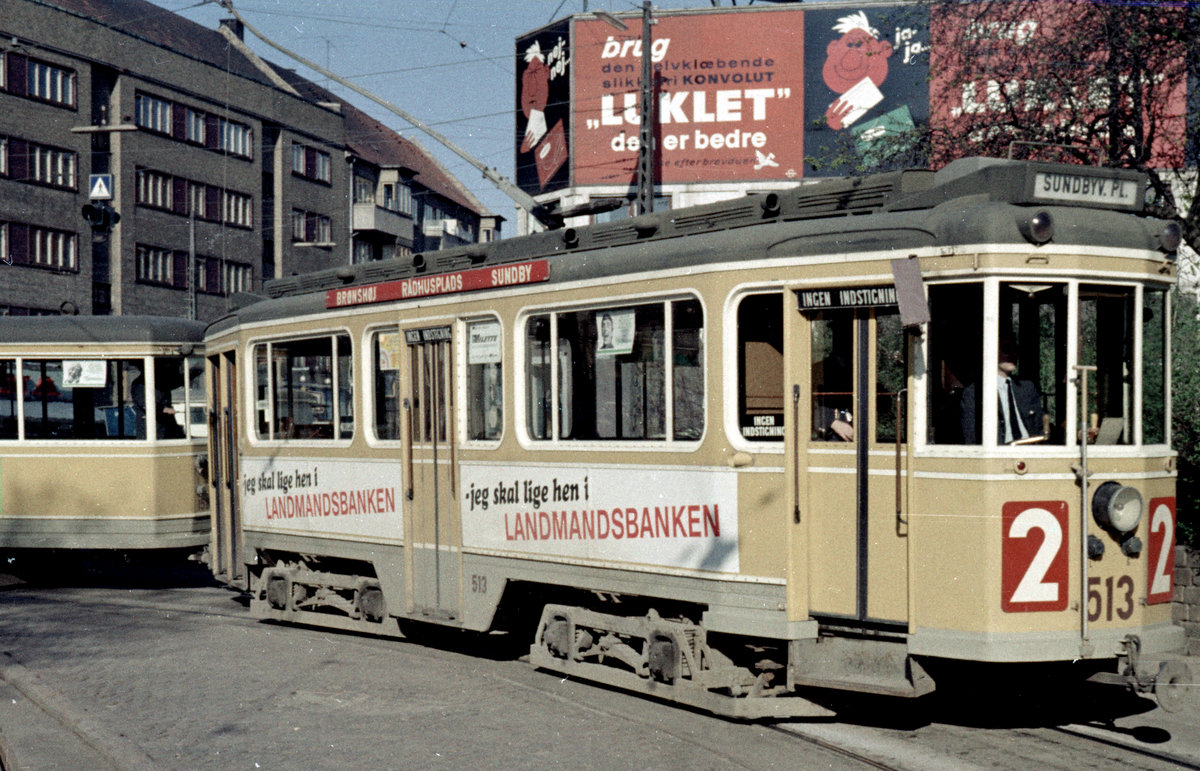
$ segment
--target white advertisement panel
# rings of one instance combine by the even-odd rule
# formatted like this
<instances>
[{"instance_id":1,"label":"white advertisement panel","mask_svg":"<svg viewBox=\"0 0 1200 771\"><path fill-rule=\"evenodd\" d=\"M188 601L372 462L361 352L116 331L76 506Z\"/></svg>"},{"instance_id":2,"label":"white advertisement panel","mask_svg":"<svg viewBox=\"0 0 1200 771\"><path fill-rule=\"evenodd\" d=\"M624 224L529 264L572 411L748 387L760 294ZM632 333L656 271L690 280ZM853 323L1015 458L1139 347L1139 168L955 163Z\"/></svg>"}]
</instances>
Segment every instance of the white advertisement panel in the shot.
<instances>
[{"instance_id":1,"label":"white advertisement panel","mask_svg":"<svg viewBox=\"0 0 1200 771\"><path fill-rule=\"evenodd\" d=\"M246 458L242 460L242 507L245 528L301 535L326 535L367 539L384 542L400 542L403 538L403 524L401 464L396 460L380 461L274 457L270 458Z\"/></svg>"},{"instance_id":2,"label":"white advertisement panel","mask_svg":"<svg viewBox=\"0 0 1200 771\"><path fill-rule=\"evenodd\" d=\"M734 573L739 571L737 499L737 481L735 472L710 469L672 469L625 467L540 467L488 465L463 465L462 474L463 547L609 562L638 563L672 568Z\"/></svg>"}]
</instances>

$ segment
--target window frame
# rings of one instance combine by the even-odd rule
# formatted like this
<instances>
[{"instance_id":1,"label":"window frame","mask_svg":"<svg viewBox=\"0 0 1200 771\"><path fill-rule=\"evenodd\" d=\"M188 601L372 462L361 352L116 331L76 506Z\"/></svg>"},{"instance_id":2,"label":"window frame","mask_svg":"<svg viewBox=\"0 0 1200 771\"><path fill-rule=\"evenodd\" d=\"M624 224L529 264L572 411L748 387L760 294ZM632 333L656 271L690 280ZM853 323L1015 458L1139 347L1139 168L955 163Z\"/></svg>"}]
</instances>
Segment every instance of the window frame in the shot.
<instances>
[{"instance_id":1,"label":"window frame","mask_svg":"<svg viewBox=\"0 0 1200 771\"><path fill-rule=\"evenodd\" d=\"M361 433L362 410L357 408L358 375L355 358L355 340L349 328L341 327L252 339L247 343L244 370L247 385L243 417L243 429L252 446L349 447ZM330 422L332 437L286 437L277 435L276 400L275 345L314 343L322 340L329 342L331 372L330 399L333 414ZM339 359L339 341L344 339L349 347L345 358L349 366L350 436L342 436L345 426L342 422L342 375ZM267 364L266 371L265 395L259 397L258 361L260 350L265 351ZM261 432L260 419L264 419L268 429L266 433ZM260 402L265 402L265 409L260 417Z\"/></svg>"},{"instance_id":2,"label":"window frame","mask_svg":"<svg viewBox=\"0 0 1200 771\"><path fill-rule=\"evenodd\" d=\"M76 70L36 58L29 58L26 67L26 96L37 101L75 109L77 105ZM43 93L43 84L52 93ZM46 83L42 83L43 77L47 78ZM56 82L51 84L51 80Z\"/></svg>"},{"instance_id":3,"label":"window frame","mask_svg":"<svg viewBox=\"0 0 1200 771\"><path fill-rule=\"evenodd\" d=\"M513 369L510 362L512 358L507 348L505 327L500 315L492 313L466 317L459 322L459 335L462 342L457 353L459 376L457 384L457 399L459 414L457 421L461 445L485 449L500 447L504 439L511 407L505 403L506 382L505 365L509 364L508 369ZM473 367L487 365L470 363L472 327L493 323L498 330L499 368L499 433L492 437L472 438L472 411L477 403L472 397L474 390Z\"/></svg>"},{"instance_id":4,"label":"window frame","mask_svg":"<svg viewBox=\"0 0 1200 771\"><path fill-rule=\"evenodd\" d=\"M702 446L711 426L712 417L708 409L710 390L709 368L713 362L702 360L699 366L702 386L699 434L694 438L676 438L680 428L675 421L674 313L677 304L696 302L700 315L699 339L701 357L713 356L708 340L708 309L702 295L694 290L682 289L677 291L602 298L582 303L563 303L524 308L517 316L513 328L513 365L514 395L510 413L516 427L518 440L522 447L533 450L557 450L574 449L658 452L664 451L695 452ZM567 314L624 310L657 305L663 310L663 399L664 421L662 437L638 438L571 439L560 437L558 350L558 317ZM542 316L548 317L550 326L550 435L546 438L535 437L530 430L530 404L528 335L530 322Z\"/></svg>"},{"instance_id":5,"label":"window frame","mask_svg":"<svg viewBox=\"0 0 1200 771\"><path fill-rule=\"evenodd\" d=\"M1130 364L1135 385L1131 399L1132 440L1128 443L1104 444L1088 442L1088 455L1115 457L1143 455L1152 448L1170 447L1170 416L1172 407L1169 378L1171 352L1167 334L1163 353L1168 374L1163 401L1165 442L1144 443L1145 390L1143 354L1145 326L1142 322L1147 291L1169 289L1165 284L1099 274L1083 277L1002 275L968 280L954 279L927 283L926 288L976 283L983 286L983 302L979 312L982 319L1001 319L1001 286L1026 283L1061 285L1065 287L1066 318L1061 322L1065 326L1066 350L1059 353L1066 362L1068 382L1076 377L1081 353L1081 289L1107 287L1132 294ZM1000 343L1000 329L995 325L984 325L980 355L982 395L980 400L982 440L979 444L933 444L929 437L929 398L935 383L936 362L930 360L933 352L928 341L920 342L925 375L918 380L919 393L914 397L920 411L914 426L918 452L931 457L971 455L1026 456L1079 455L1080 403L1077 385L1070 382L1056 385L1065 389L1065 406L1057 419L1065 424L1063 444L1040 443L1010 446L997 443L997 375L994 367L986 367L987 359L994 358ZM1165 292L1166 317L1170 317L1170 291ZM1095 405L1089 403L1089 410L1094 411Z\"/></svg>"},{"instance_id":6,"label":"window frame","mask_svg":"<svg viewBox=\"0 0 1200 771\"><path fill-rule=\"evenodd\" d=\"M741 334L738 323L739 314L742 302L750 298L778 295L781 303L781 314L779 320L782 336L786 338L787 313L789 294L783 286L774 284L738 287L728 295L724 311L723 328L723 340L724 359L721 366L725 385L724 412L724 429L729 442L736 449L748 452L768 454L783 454L787 428L786 416L784 424L784 435L777 440L763 439L751 439L743 435L741 421L741 399L743 384L741 380ZM783 376L781 386L786 392L787 354L786 348L783 352ZM788 394L784 393L784 416L788 411Z\"/></svg>"}]
</instances>

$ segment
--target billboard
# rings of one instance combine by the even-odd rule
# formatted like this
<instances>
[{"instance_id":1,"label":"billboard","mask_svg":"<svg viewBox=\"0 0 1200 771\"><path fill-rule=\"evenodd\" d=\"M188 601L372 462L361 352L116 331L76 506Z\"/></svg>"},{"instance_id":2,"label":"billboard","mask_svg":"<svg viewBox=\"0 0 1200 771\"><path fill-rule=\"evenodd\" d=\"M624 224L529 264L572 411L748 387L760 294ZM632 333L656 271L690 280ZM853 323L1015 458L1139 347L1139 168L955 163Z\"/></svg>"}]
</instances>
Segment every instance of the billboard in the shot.
<instances>
[{"instance_id":1,"label":"billboard","mask_svg":"<svg viewBox=\"0 0 1200 771\"><path fill-rule=\"evenodd\" d=\"M914 128L929 124L929 55L930 43L928 10L916 5L891 6L870 6L863 10L809 10L805 12L806 45L805 71L809 74L805 108L806 121L805 144L807 158L821 158L821 166L806 165L805 176L848 173L856 163L872 163L872 146L887 136L894 138L888 149L895 151L894 137L910 135Z\"/></svg>"},{"instance_id":2,"label":"billboard","mask_svg":"<svg viewBox=\"0 0 1200 771\"><path fill-rule=\"evenodd\" d=\"M570 85L572 57L570 45L569 20L564 20L518 39L516 57L516 177L518 186L531 195L554 191L569 185L570 111Z\"/></svg>"},{"instance_id":3,"label":"billboard","mask_svg":"<svg viewBox=\"0 0 1200 771\"><path fill-rule=\"evenodd\" d=\"M659 183L768 179L799 175L803 162L804 53L802 15L791 10L753 13L714 13L657 17L649 51L654 72L655 158ZM578 19L574 25L575 92L572 113L575 136L573 163L575 185L626 185L634 182L638 149L640 82L642 47L640 21L630 20L624 33L599 19Z\"/></svg>"},{"instance_id":4,"label":"billboard","mask_svg":"<svg viewBox=\"0 0 1200 771\"><path fill-rule=\"evenodd\" d=\"M731 183L751 187L756 182L842 174L930 157L939 166L961 153L960 138L971 137L980 151L1004 156L1008 140L989 117L1011 109L1034 129L1085 125L1118 97L1126 114L1142 114L1143 126L1154 128L1153 166L1183 166L1185 151L1200 146L1187 132L1188 76L1180 44L1167 39L1146 67L1144 87L1113 95L1104 52L1095 50L1094 27L1104 19L1094 6L1032 0L1028 2L962 3L937 6L912 2L812 5L764 10L741 8L656 13L647 53L654 73L654 171L656 184ZM527 125L542 133L542 120L530 106L541 99L521 98L517 119L518 177L522 188L534 195L570 186L632 186L636 183L642 57L641 18L625 13L626 31L588 14L572 17L518 40L518 87L528 94L546 94L544 146L530 150ZM1105 145L1103 130L1073 140ZM542 71L566 76L540 89ZM916 157L903 160L907 142ZM535 63L539 51L545 54L545 67Z\"/></svg>"}]
</instances>

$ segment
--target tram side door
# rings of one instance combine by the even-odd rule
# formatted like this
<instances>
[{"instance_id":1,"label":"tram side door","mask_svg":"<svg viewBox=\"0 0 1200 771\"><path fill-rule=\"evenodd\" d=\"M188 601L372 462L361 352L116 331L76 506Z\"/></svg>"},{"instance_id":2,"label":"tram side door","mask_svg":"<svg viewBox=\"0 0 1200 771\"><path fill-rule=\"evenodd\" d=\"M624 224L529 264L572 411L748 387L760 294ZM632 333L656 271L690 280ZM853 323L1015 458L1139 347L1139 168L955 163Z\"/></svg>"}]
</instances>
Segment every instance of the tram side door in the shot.
<instances>
[{"instance_id":1,"label":"tram side door","mask_svg":"<svg viewBox=\"0 0 1200 771\"><path fill-rule=\"evenodd\" d=\"M407 378L408 387L404 403L408 486L406 492L410 513L411 595L412 609L417 614L440 620L461 619L461 523L457 497L455 429L454 422L453 334L450 325L405 330Z\"/></svg>"},{"instance_id":2,"label":"tram side door","mask_svg":"<svg viewBox=\"0 0 1200 771\"><path fill-rule=\"evenodd\" d=\"M239 501L236 428L238 424L237 395L237 357L235 351L208 356L210 406L209 417L210 501L212 532L210 548L212 553L212 571L217 578L235 585L245 580Z\"/></svg>"},{"instance_id":3,"label":"tram side door","mask_svg":"<svg viewBox=\"0 0 1200 771\"><path fill-rule=\"evenodd\" d=\"M897 430L905 443L904 427L897 419L897 407L904 402L907 377L906 338L895 306L805 309L806 290L799 292L800 353L792 362L792 382L800 384L798 438L796 494L808 528L808 577L810 613L861 624L908 622L907 531L897 514L897 486L906 484L906 470L897 475L897 456L906 465L907 447L896 442ZM837 296L838 289L807 298L811 303Z\"/></svg>"}]
</instances>

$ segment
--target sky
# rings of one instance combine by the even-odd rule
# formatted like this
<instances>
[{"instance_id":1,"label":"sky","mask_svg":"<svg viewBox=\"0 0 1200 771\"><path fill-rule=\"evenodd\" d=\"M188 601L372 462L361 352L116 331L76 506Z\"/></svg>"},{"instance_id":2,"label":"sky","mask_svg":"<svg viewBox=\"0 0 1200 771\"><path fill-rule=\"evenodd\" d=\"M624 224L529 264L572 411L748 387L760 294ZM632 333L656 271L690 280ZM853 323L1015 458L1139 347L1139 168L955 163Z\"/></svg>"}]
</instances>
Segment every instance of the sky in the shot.
<instances>
[{"instance_id":1,"label":"sky","mask_svg":"<svg viewBox=\"0 0 1200 771\"><path fill-rule=\"evenodd\" d=\"M640 11L642 3L631 0L353 0L234 0L234 6L246 21L272 40L367 90L431 125L487 166L494 168L510 179L514 179L515 38L571 14L600 10L609 12ZM513 235L514 208L510 199L484 178L478 170L390 112L288 59L246 32L247 43L265 59L295 70L333 91L393 129L425 146L491 210L506 217L505 235ZM211 0L151 0L158 5L211 29L228 13ZM664 9L712 7L710 0L659 0L653 6Z\"/></svg>"}]
</instances>

